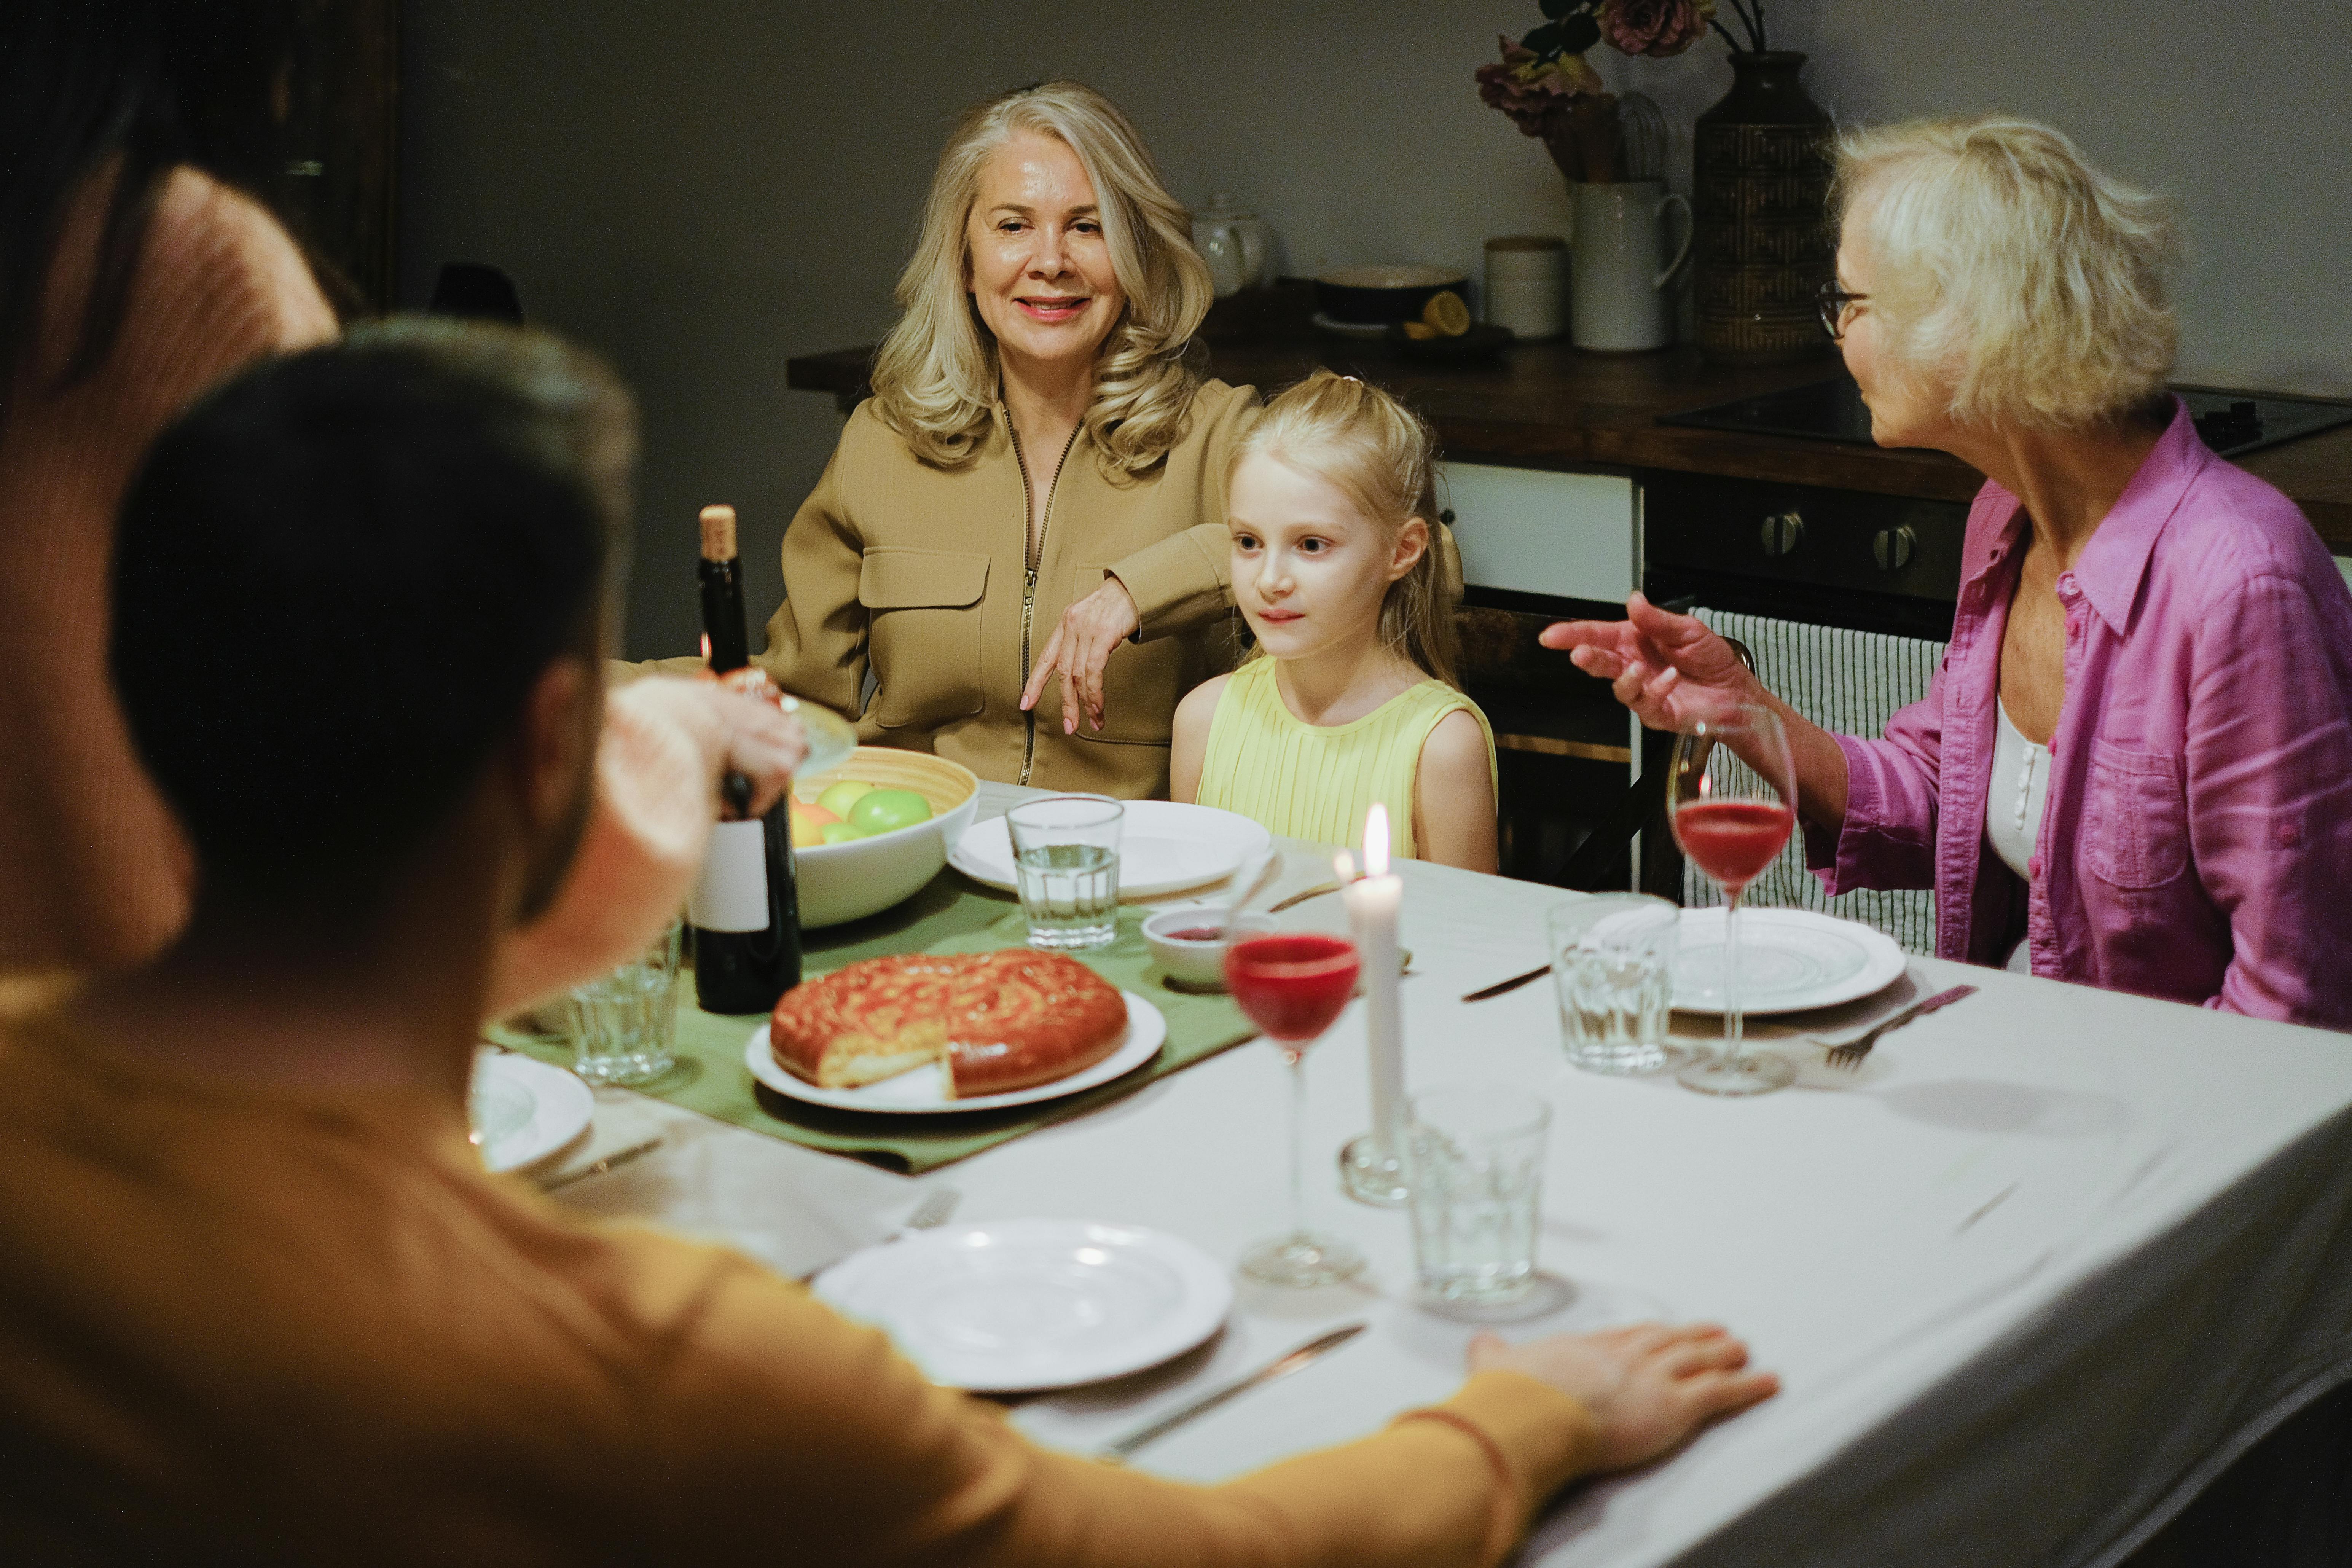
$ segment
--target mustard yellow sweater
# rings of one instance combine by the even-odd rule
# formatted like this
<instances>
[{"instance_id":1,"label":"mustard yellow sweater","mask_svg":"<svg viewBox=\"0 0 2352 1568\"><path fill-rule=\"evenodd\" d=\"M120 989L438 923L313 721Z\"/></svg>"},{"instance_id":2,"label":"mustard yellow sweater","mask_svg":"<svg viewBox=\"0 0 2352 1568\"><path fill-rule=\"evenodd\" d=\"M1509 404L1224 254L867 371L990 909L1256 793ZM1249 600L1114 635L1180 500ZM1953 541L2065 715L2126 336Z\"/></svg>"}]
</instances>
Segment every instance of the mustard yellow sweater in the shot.
<instances>
[{"instance_id":1,"label":"mustard yellow sweater","mask_svg":"<svg viewBox=\"0 0 2352 1568\"><path fill-rule=\"evenodd\" d=\"M930 1385L885 1342L738 1256L641 1231L592 1226L518 1181L479 1172L455 1094L240 1092L110 1064L98 1045L37 1020L0 1034L0 1554L14 1562L574 1564L629 1563L1201 1568L1441 1568L1497 1562L1546 1496L1589 1464L1592 1423L1580 1404L1517 1373L1481 1373L1444 1405L1349 1446L1302 1456L1218 1488L1182 1485L1036 1447L980 1402Z\"/></svg>"}]
</instances>

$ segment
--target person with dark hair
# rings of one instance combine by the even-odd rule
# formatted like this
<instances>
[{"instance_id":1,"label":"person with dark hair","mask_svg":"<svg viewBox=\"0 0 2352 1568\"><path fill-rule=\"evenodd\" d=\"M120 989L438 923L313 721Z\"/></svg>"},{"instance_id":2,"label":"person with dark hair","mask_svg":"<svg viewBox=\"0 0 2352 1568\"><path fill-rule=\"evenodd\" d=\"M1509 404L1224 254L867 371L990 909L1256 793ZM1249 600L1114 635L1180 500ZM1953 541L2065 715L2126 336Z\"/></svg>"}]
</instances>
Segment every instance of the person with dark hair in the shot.
<instances>
[{"instance_id":1,"label":"person with dark hair","mask_svg":"<svg viewBox=\"0 0 2352 1568\"><path fill-rule=\"evenodd\" d=\"M0 7L0 997L28 974L119 969L152 957L180 930L198 871L188 844L137 760L107 677L107 570L117 504L151 439L208 387L256 360L331 340L339 327L301 252L263 202L285 166L278 132L289 89L299 0L13 0ZM596 886L667 874L709 803L705 772L726 751L738 771L770 780L792 729L771 706L716 689L665 681L626 699L615 692L579 886L507 944L492 1006L506 1012L605 969L633 950ZM192 572L115 629L122 638L177 662L188 655L187 604L210 574ZM353 643L307 676L357 703L382 666ZM289 678L267 660L245 672L258 711ZM350 607L326 603L316 612L357 637ZM402 660L442 658L438 646L387 651ZM123 548L170 550L160 535ZM488 586L453 581L456 596Z\"/></svg>"},{"instance_id":2,"label":"person with dark hair","mask_svg":"<svg viewBox=\"0 0 2352 1568\"><path fill-rule=\"evenodd\" d=\"M1036 1448L982 1403L931 1384L886 1342L736 1255L640 1230L603 1228L481 1167L467 1139L465 1085L499 942L566 879L598 744L604 576L625 405L595 366L547 337L444 322L383 329L256 370L163 436L125 505L112 658L131 732L207 868L185 933L154 963L0 1031L0 1561L89 1563L788 1563L1006 1565L1495 1563L1555 1489L1580 1472L1640 1464L1774 1388L1721 1329L1645 1326L1511 1345L1482 1336L1462 1390L1375 1436L1204 1489ZM182 634L168 650L137 632L140 615L172 605ZM682 887L613 887L614 902L659 912ZM367 661L363 690L332 673L350 657Z\"/></svg>"}]
</instances>

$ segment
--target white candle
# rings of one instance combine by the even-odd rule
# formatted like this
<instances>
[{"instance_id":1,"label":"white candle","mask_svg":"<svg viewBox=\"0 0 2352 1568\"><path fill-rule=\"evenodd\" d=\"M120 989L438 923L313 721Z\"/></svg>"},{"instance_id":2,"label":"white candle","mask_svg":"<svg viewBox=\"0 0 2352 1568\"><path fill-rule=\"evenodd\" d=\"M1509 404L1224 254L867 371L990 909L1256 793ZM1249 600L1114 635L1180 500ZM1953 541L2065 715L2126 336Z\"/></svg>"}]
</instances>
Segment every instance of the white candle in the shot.
<instances>
[{"instance_id":1,"label":"white candle","mask_svg":"<svg viewBox=\"0 0 2352 1568\"><path fill-rule=\"evenodd\" d=\"M1402 892L1401 879L1389 872L1389 826L1384 805L1374 803L1367 815L1362 844L1365 876L1349 882L1343 893L1360 961L1370 1056L1373 1145L1382 1156L1400 1152L1403 1086L1398 926ZM1352 868L1342 854L1342 877Z\"/></svg>"}]
</instances>

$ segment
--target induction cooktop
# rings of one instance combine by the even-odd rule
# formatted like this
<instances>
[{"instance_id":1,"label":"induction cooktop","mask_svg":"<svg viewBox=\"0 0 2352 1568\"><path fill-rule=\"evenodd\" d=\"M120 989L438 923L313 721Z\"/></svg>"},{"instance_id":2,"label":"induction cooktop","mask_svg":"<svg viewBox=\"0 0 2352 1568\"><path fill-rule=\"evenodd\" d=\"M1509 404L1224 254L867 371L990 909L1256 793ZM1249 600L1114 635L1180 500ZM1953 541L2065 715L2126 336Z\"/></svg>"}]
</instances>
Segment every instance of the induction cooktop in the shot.
<instances>
[{"instance_id":1,"label":"induction cooktop","mask_svg":"<svg viewBox=\"0 0 2352 1568\"><path fill-rule=\"evenodd\" d=\"M1842 374L1823 381L1661 417L1664 425L1818 439L1864 446L1873 445L1870 415L1852 377ZM2352 422L2352 404L2177 385L2172 390L2187 403L2201 437L2219 455L2231 458Z\"/></svg>"}]
</instances>

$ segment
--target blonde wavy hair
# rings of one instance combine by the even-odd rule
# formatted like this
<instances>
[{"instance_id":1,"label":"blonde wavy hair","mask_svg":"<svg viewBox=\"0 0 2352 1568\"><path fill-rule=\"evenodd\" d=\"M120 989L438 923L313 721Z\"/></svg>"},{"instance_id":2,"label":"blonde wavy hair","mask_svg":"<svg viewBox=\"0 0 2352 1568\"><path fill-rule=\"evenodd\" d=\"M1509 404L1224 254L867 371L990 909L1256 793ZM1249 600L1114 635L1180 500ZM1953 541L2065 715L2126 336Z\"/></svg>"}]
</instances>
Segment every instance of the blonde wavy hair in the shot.
<instances>
[{"instance_id":1,"label":"blonde wavy hair","mask_svg":"<svg viewBox=\"0 0 2352 1568\"><path fill-rule=\"evenodd\" d=\"M1831 204L1847 242L1858 242L1871 261L1871 308L1880 316L1896 374L1951 388L1949 416L1963 423L2076 428L2127 416L2162 392L2179 337L2170 289L2183 250L2173 203L2092 169L2070 138L2045 124L2010 116L1919 121L1842 135Z\"/></svg>"},{"instance_id":2,"label":"blonde wavy hair","mask_svg":"<svg viewBox=\"0 0 2352 1568\"><path fill-rule=\"evenodd\" d=\"M1440 525L1435 489L1434 441L1429 426L1395 397L1363 381L1320 368L1251 415L1224 476L1229 491L1234 472L1252 456L1264 456L1332 484L1367 518L1384 527L1391 540L1408 520L1421 518L1430 531L1427 546L1410 572L1389 585L1381 605L1379 628L1381 640L1431 677L1458 688L1459 640L1453 612L1462 592L1456 565ZM1262 645L1250 657L1264 657Z\"/></svg>"},{"instance_id":3,"label":"blonde wavy hair","mask_svg":"<svg viewBox=\"0 0 2352 1568\"><path fill-rule=\"evenodd\" d=\"M1055 81L1010 92L971 109L960 121L936 169L915 250L895 290L903 313L877 351L872 379L876 415L926 462L950 469L969 464L987 429L1000 385L994 342L979 318L969 294L969 219L983 163L1013 137L1025 132L1054 137L1073 150L1096 191L1106 240L1126 305L1098 350L1093 397L1082 425L1111 469L1131 477L1157 465L1184 434L1201 375L1190 349L1214 293L1207 266L1192 246L1189 212L1169 194L1134 127L1107 98L1077 82Z\"/></svg>"}]
</instances>

